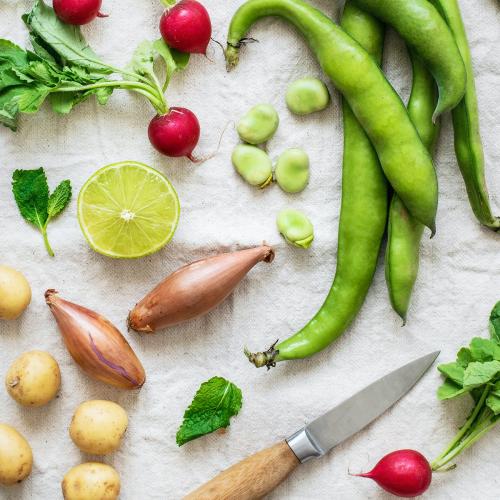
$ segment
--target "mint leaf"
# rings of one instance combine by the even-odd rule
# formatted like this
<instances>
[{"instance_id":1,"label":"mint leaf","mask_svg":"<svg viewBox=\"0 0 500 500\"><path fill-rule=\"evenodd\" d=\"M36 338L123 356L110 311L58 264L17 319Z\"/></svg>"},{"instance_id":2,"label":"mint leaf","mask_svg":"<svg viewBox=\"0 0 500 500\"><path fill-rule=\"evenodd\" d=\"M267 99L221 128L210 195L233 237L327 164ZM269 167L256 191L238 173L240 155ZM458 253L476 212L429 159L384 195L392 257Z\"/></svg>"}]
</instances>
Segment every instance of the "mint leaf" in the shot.
<instances>
[{"instance_id":1,"label":"mint leaf","mask_svg":"<svg viewBox=\"0 0 500 500\"><path fill-rule=\"evenodd\" d=\"M50 256L55 256L48 240L47 231L47 227L52 218L58 215L68 205L72 193L70 181L68 180L61 182L54 192L49 197L49 189L46 176L43 168L32 170L18 170L14 171L13 176L12 188L14 197L21 214L26 221L36 226L42 234L45 246Z\"/></svg>"},{"instance_id":2,"label":"mint leaf","mask_svg":"<svg viewBox=\"0 0 500 500\"><path fill-rule=\"evenodd\" d=\"M500 345L500 301L497 302L492 311L489 320L489 330L492 341L493 340Z\"/></svg>"},{"instance_id":3,"label":"mint leaf","mask_svg":"<svg viewBox=\"0 0 500 500\"><path fill-rule=\"evenodd\" d=\"M455 362L451 362L453 363L443 364L439 365L437 368L441 373L450 379L455 383L461 386L463 385L464 374L465 370L461 365Z\"/></svg>"},{"instance_id":4,"label":"mint leaf","mask_svg":"<svg viewBox=\"0 0 500 500\"><path fill-rule=\"evenodd\" d=\"M463 382L464 388L473 388L478 387L491 381L500 373L500 361L494 360L495 361L479 362L471 362L465 370Z\"/></svg>"},{"instance_id":5,"label":"mint leaf","mask_svg":"<svg viewBox=\"0 0 500 500\"><path fill-rule=\"evenodd\" d=\"M50 196L48 202L48 215L50 219L58 215L66 207L70 200L72 195L72 190L71 185L69 180L64 180L59 184L55 190Z\"/></svg>"},{"instance_id":6,"label":"mint leaf","mask_svg":"<svg viewBox=\"0 0 500 500\"><path fill-rule=\"evenodd\" d=\"M37 227L41 230L45 225L48 218L48 210L49 190L46 176L43 167L35 170L16 170L13 174L12 190L19 210L24 219Z\"/></svg>"},{"instance_id":7,"label":"mint leaf","mask_svg":"<svg viewBox=\"0 0 500 500\"><path fill-rule=\"evenodd\" d=\"M220 428L225 428L230 425L230 417L237 415L242 405L242 395L241 390L232 383L221 377L214 377L201 385L194 398L191 404L185 412L183 422L176 434L176 442L180 446L190 441L215 431Z\"/></svg>"}]
</instances>

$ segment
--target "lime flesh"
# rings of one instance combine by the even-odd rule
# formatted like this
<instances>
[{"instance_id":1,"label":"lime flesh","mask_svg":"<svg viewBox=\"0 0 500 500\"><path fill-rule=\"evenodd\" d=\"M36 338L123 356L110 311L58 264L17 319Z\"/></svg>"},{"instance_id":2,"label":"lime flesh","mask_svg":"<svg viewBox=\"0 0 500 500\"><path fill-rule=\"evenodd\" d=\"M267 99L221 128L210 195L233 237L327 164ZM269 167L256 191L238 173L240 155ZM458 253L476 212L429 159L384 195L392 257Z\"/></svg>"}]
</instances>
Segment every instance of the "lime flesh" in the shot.
<instances>
[{"instance_id":1,"label":"lime flesh","mask_svg":"<svg viewBox=\"0 0 500 500\"><path fill-rule=\"evenodd\" d=\"M106 166L92 175L80 191L78 202L78 219L85 237L92 248L97 252L113 258L138 258L157 252L170 241L177 227L180 211L180 207L177 193L166 177L156 170L139 162L127 161Z\"/></svg>"}]
</instances>

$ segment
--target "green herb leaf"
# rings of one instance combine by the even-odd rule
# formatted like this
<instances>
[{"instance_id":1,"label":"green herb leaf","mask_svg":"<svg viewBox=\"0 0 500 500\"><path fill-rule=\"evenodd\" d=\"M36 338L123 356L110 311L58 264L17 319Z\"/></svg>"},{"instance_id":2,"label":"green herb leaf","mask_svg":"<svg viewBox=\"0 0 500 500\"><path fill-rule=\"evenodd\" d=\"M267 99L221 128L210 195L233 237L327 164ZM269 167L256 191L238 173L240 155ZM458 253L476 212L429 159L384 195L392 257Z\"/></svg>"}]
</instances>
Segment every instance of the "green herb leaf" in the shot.
<instances>
[{"instance_id":1,"label":"green herb leaf","mask_svg":"<svg viewBox=\"0 0 500 500\"><path fill-rule=\"evenodd\" d=\"M12 186L14 197L20 212L24 219L37 227L41 230L45 225L48 218L48 210L49 190L46 176L43 167L35 170L16 170L13 174L13 181Z\"/></svg>"},{"instance_id":2,"label":"green herb leaf","mask_svg":"<svg viewBox=\"0 0 500 500\"><path fill-rule=\"evenodd\" d=\"M455 383L461 386L463 385L464 374L465 370L461 365L455 362L446 364L442 364L437 367L440 372L444 375L450 379Z\"/></svg>"},{"instance_id":3,"label":"green herb leaf","mask_svg":"<svg viewBox=\"0 0 500 500\"><path fill-rule=\"evenodd\" d=\"M68 180L61 182L54 192L49 197L49 190L46 176L43 168L32 170L16 170L13 174L12 188L15 200L21 214L26 221L36 226L42 234L45 246L49 255L53 256L54 254L48 240L47 231L47 226L51 219L59 214L68 205L72 192L70 182Z\"/></svg>"},{"instance_id":4,"label":"green herb leaf","mask_svg":"<svg viewBox=\"0 0 500 500\"><path fill-rule=\"evenodd\" d=\"M83 36L79 27L63 23L56 15L53 9L44 3L43 0L36 0L31 11L23 16L23 19L30 32L50 46L62 59L65 64L74 64L105 73L113 72L104 64L90 47ZM40 43L36 44L40 47Z\"/></svg>"},{"instance_id":5,"label":"green herb leaf","mask_svg":"<svg viewBox=\"0 0 500 500\"><path fill-rule=\"evenodd\" d=\"M500 345L500 301L497 302L492 311L489 320L489 330L491 338Z\"/></svg>"},{"instance_id":6,"label":"green herb leaf","mask_svg":"<svg viewBox=\"0 0 500 500\"><path fill-rule=\"evenodd\" d=\"M500 361L500 346L495 342L491 340L477 337L473 338L470 344L470 351L474 361L491 361L495 359Z\"/></svg>"},{"instance_id":7,"label":"green herb leaf","mask_svg":"<svg viewBox=\"0 0 500 500\"><path fill-rule=\"evenodd\" d=\"M127 68L129 70L142 76L146 76L151 79L155 77L153 68L156 55L156 52L151 41L143 41L138 46L134 52L131 60Z\"/></svg>"},{"instance_id":8,"label":"green herb leaf","mask_svg":"<svg viewBox=\"0 0 500 500\"><path fill-rule=\"evenodd\" d=\"M464 388L474 388L485 384L493 380L500 372L500 361L494 360L495 361L477 362L471 362L465 370L463 382Z\"/></svg>"},{"instance_id":9,"label":"green herb leaf","mask_svg":"<svg viewBox=\"0 0 500 500\"><path fill-rule=\"evenodd\" d=\"M461 386L462 385L457 384L449 379L446 379L442 385L438 388L437 395L439 400L445 400L454 398L459 396L467 392L469 392Z\"/></svg>"},{"instance_id":10,"label":"green herb leaf","mask_svg":"<svg viewBox=\"0 0 500 500\"><path fill-rule=\"evenodd\" d=\"M153 42L153 46L159 56L161 56L165 65L165 81L163 87L163 91L166 90L174 73L186 69L190 59L190 54L178 51L169 47L162 38L161 38Z\"/></svg>"},{"instance_id":11,"label":"green herb leaf","mask_svg":"<svg viewBox=\"0 0 500 500\"><path fill-rule=\"evenodd\" d=\"M214 377L201 385L188 409L185 412L183 422L178 431L176 437L176 442L180 446L190 441L214 431L220 428L225 428L230 425L230 417L237 415L242 405L242 395L241 390L232 383L220 377Z\"/></svg>"},{"instance_id":12,"label":"green herb leaf","mask_svg":"<svg viewBox=\"0 0 500 500\"><path fill-rule=\"evenodd\" d=\"M71 184L69 180L65 180L61 182L50 196L48 201L48 205L47 209L49 218L53 218L62 212L68 204L70 200L72 195L72 191Z\"/></svg>"},{"instance_id":13,"label":"green herb leaf","mask_svg":"<svg viewBox=\"0 0 500 500\"><path fill-rule=\"evenodd\" d=\"M500 397L494 394L490 394L487 398L486 401L486 405L492 410L495 415L499 415L500 413Z\"/></svg>"},{"instance_id":14,"label":"green herb leaf","mask_svg":"<svg viewBox=\"0 0 500 500\"><path fill-rule=\"evenodd\" d=\"M458 351L457 356L457 363L465 369L468 365L473 359L471 351L467 348L462 348Z\"/></svg>"}]
</instances>

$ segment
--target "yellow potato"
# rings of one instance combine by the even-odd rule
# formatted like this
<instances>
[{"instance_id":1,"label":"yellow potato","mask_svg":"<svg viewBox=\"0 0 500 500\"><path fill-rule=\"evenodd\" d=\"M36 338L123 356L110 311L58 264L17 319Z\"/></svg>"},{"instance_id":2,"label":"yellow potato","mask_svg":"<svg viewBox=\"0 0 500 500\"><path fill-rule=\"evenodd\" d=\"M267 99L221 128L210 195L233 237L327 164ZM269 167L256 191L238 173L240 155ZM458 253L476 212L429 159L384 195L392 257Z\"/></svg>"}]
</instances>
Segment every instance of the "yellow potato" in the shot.
<instances>
[{"instance_id":1,"label":"yellow potato","mask_svg":"<svg viewBox=\"0 0 500 500\"><path fill-rule=\"evenodd\" d=\"M29 284L24 275L12 268L0 265L0 319L7 320L12 320L18 318L28 306L31 300L31 289Z\"/></svg>"},{"instance_id":2,"label":"yellow potato","mask_svg":"<svg viewBox=\"0 0 500 500\"><path fill-rule=\"evenodd\" d=\"M33 459L31 447L23 436L11 426L4 424L0 424L0 485L6 486L13 485L22 481L31 474Z\"/></svg>"},{"instance_id":3,"label":"yellow potato","mask_svg":"<svg viewBox=\"0 0 500 500\"><path fill-rule=\"evenodd\" d=\"M60 387L61 381L61 374L57 361L49 354L42 351L31 351L23 354L16 359L12 364L7 373L5 384L9 395L20 404L24 406L37 407L45 405L55 397Z\"/></svg>"},{"instance_id":4,"label":"yellow potato","mask_svg":"<svg viewBox=\"0 0 500 500\"><path fill-rule=\"evenodd\" d=\"M92 462L79 465L71 469L65 476L62 482L62 489L64 500L114 500L118 498L120 491L120 478L115 469L110 466L99 463Z\"/></svg>"},{"instance_id":5,"label":"yellow potato","mask_svg":"<svg viewBox=\"0 0 500 500\"><path fill-rule=\"evenodd\" d=\"M82 403L77 409L70 424L70 435L72 440L79 449L84 452L95 455L105 455L113 452L120 446L122 438L127 429L128 423L128 419L127 414L123 408L114 402L99 400L93 400Z\"/></svg>"}]
</instances>

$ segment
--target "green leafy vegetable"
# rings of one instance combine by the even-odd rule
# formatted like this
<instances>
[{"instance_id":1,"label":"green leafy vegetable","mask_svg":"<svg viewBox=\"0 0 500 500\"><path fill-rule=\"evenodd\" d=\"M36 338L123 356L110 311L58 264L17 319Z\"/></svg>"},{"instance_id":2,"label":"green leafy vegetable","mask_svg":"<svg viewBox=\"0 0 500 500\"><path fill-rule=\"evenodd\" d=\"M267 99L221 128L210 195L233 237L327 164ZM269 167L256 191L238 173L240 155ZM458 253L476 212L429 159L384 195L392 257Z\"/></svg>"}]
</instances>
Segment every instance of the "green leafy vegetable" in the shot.
<instances>
[{"instance_id":1,"label":"green leafy vegetable","mask_svg":"<svg viewBox=\"0 0 500 500\"><path fill-rule=\"evenodd\" d=\"M16 131L19 113L36 113L48 96L53 111L64 114L69 113L74 107L94 95L100 104L106 104L114 89L124 89L139 93L147 98L160 115L169 111L163 94L174 72L184 69L189 60L189 55L181 53L169 48L162 40L142 42L137 49L130 64L124 69L116 68L102 61L87 43L79 27L63 23L55 14L53 9L40 0L36 0L31 10L22 17L25 24L29 31L33 52L25 50L7 40L0 39L0 123ZM159 82L154 70L154 63L158 58L164 61L166 78L163 87ZM119 75L121 79L110 79L113 74Z\"/></svg>"},{"instance_id":2,"label":"green leafy vegetable","mask_svg":"<svg viewBox=\"0 0 500 500\"><path fill-rule=\"evenodd\" d=\"M496 342L500 344L500 300L492 310L489 321L489 330L491 338Z\"/></svg>"},{"instance_id":3,"label":"green leafy vegetable","mask_svg":"<svg viewBox=\"0 0 500 500\"><path fill-rule=\"evenodd\" d=\"M448 400L467 393L471 395L475 405L471 413L464 424L445 450L431 464L433 470L438 471L450 469L449 463L463 451L471 446L495 426L500 419L500 302L498 302L491 313L489 325L490 339L476 337L472 339L468 348L462 348L458 351L456 362L441 365L437 368L445 377L444 383L439 387L437 394L440 400Z\"/></svg>"},{"instance_id":4,"label":"green leafy vegetable","mask_svg":"<svg viewBox=\"0 0 500 500\"><path fill-rule=\"evenodd\" d=\"M194 398L191 404L185 412L183 422L178 431L176 437L176 441L179 446L197 438L215 431L215 430L229 426L231 417L237 415L242 405L242 395L241 390L232 383L220 377L214 377L201 385Z\"/></svg>"},{"instance_id":5,"label":"green leafy vegetable","mask_svg":"<svg viewBox=\"0 0 500 500\"><path fill-rule=\"evenodd\" d=\"M15 200L22 216L25 220L38 228L42 234L45 246L50 256L55 256L48 240L47 229L49 222L63 211L70 201L72 193L71 185L69 180L62 181L50 196L47 179L43 168L32 170L18 170L14 171L13 176L12 188Z\"/></svg>"}]
</instances>

